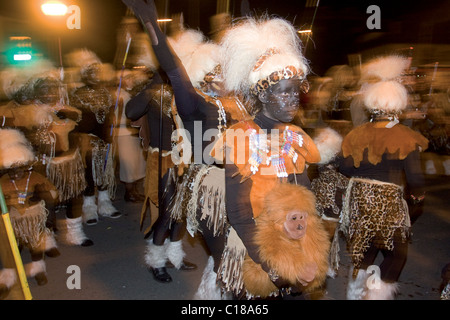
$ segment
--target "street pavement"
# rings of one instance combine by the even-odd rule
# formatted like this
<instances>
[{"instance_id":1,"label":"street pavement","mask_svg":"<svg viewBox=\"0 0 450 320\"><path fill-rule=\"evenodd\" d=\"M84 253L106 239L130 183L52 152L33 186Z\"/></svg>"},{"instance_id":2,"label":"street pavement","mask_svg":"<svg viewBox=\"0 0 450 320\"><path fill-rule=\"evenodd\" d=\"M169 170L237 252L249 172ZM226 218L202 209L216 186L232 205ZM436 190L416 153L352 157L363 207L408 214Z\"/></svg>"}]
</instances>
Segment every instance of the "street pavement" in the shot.
<instances>
[{"instance_id":1,"label":"street pavement","mask_svg":"<svg viewBox=\"0 0 450 320\"><path fill-rule=\"evenodd\" d=\"M117 219L101 218L97 225L84 227L85 232L94 243L91 247L58 245L61 255L54 258L46 258L48 282L45 286L38 286L34 278L27 279L33 300L191 300L195 294L208 258L200 235L193 238L186 234L183 240L186 259L197 264L198 268L192 271L168 270L174 280L170 283L160 283L155 281L152 274L145 265L144 258L146 243L139 228L141 204L131 203L123 201L124 187L119 184L114 204L124 215ZM450 181L447 176L436 176L427 176L427 194L423 213L414 223L412 229L413 234L410 245L407 262L399 280L400 290L397 300L440 300L441 269L450 261ZM345 300L345 290L348 280L348 273L350 262L345 246L345 242L341 239L341 264L336 278L328 278L324 291L313 294L312 299L329 300ZM80 278L80 288L70 288L70 278L73 273L73 266L79 270ZM23 264L28 262L28 253L23 253Z\"/></svg>"}]
</instances>

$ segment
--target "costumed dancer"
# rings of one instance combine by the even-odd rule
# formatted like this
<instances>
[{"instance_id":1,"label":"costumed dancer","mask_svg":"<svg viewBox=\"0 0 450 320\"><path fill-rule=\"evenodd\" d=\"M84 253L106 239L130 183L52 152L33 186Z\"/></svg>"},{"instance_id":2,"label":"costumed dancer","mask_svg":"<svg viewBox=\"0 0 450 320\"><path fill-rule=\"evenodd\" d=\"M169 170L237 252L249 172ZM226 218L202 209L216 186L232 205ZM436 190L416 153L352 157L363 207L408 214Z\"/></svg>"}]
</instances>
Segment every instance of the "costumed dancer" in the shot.
<instances>
[{"instance_id":1,"label":"costumed dancer","mask_svg":"<svg viewBox=\"0 0 450 320\"><path fill-rule=\"evenodd\" d=\"M46 249L46 234L52 232L45 226L48 214L47 206L55 206L58 201L58 191L52 183L44 176L33 170L33 165L37 160L31 145L22 132L17 129L0 129L0 169L2 173L0 181L6 204L10 214L11 222L17 241L20 250L27 248L31 255L31 263L25 265L25 270L28 277L34 277L38 285L45 285L47 281L46 265L44 259L44 253ZM14 269L6 264L0 278L4 285L0 287L8 291L15 281L6 281L5 275L13 273L7 271Z\"/></svg>"},{"instance_id":2,"label":"costumed dancer","mask_svg":"<svg viewBox=\"0 0 450 320\"><path fill-rule=\"evenodd\" d=\"M150 213L150 223L144 231L147 244L145 255L145 262L151 270L156 280L164 283L171 282L172 278L167 270L167 266L172 266L178 269L187 270L195 269L195 265L183 259L185 255L182 246L182 240L184 224L170 219L169 204L175 192L177 182L183 169L176 167L172 159L172 134L177 127L173 118L172 109L173 92L171 86L165 82L158 71L158 63L147 39L141 39L140 44L141 55L136 62L154 74L144 89L129 101L126 106L126 116L132 121L133 125L139 125L143 147L147 152L147 160L145 185L145 198L141 213L141 231L144 226L148 213Z\"/></svg>"},{"instance_id":3,"label":"costumed dancer","mask_svg":"<svg viewBox=\"0 0 450 320\"><path fill-rule=\"evenodd\" d=\"M74 143L80 147L85 169L87 186L83 194L83 200L82 209L84 222L89 225L95 225L98 221L98 217L119 218L121 214L112 203L116 190L115 167L115 146L111 130L114 120L115 93L113 86L115 82L115 72L110 64L102 63L95 53L87 49L80 49L67 54L67 62L69 66L78 68L82 86L69 93L70 104L82 111L82 118L74 132Z\"/></svg>"},{"instance_id":4,"label":"costumed dancer","mask_svg":"<svg viewBox=\"0 0 450 320\"><path fill-rule=\"evenodd\" d=\"M221 134L231 119L242 119L247 113L241 103L233 97L229 98L220 96L221 79L219 47L215 44L205 41L204 36L200 33L193 30L179 30L168 40L159 28L157 21L157 12L152 0L147 4L142 1L124 1L142 21L150 36L153 51L161 67L169 77L173 90L177 108L172 108L176 122L179 136L175 136L177 143L172 159L181 164L190 164L177 188L176 195L171 202L170 209L164 212L172 216L170 220L181 221L187 219L187 227L191 235L200 230L208 245L209 251L217 251L219 256L223 250L223 240L226 217L224 210L224 171L216 166L210 165L215 161L206 151L212 141L193 140L198 135L204 136L208 129L214 129L211 139L217 134ZM200 223L208 223L208 227L198 227L197 215L201 210L205 209ZM213 247L208 239L218 237L220 245ZM192 149L194 152L194 158L191 164ZM214 226L211 230L211 221ZM204 203L203 207L198 202ZM182 153L182 159L178 158ZM205 232L211 233L206 236Z\"/></svg>"},{"instance_id":5,"label":"costumed dancer","mask_svg":"<svg viewBox=\"0 0 450 320\"><path fill-rule=\"evenodd\" d=\"M378 58L372 62L368 71L372 78L371 83L361 86L364 104L371 114L371 121L355 128L345 136L342 145L343 158L339 164L339 171L350 178L343 206L340 227L346 237L353 264L350 275L347 293L347 299L394 299L398 289L398 280L407 258L408 240L410 236L410 221L406 199L410 198L420 204L424 200L423 177L420 165L420 152L427 148L428 140L417 132L399 123L399 116L407 105L407 89L397 81L408 65L408 59L394 55ZM372 265L379 252L383 253L383 259L380 265L380 280L370 287L367 283L368 273L366 269Z\"/></svg>"},{"instance_id":6,"label":"costumed dancer","mask_svg":"<svg viewBox=\"0 0 450 320\"><path fill-rule=\"evenodd\" d=\"M315 246L310 242L284 243L282 239L290 238L294 241L300 239L285 235L266 234L271 246L266 242L257 242L262 238L257 227L265 212L270 210L265 201L278 189L285 183L297 185L292 187L313 201L297 202L288 197L277 197L276 206L282 208L286 224L282 230L289 229L287 221L315 216L314 196L310 190L311 185L306 171L307 163L314 163L320 160L319 153L311 138L299 127L290 124L300 108L300 95L308 89L307 75L310 69L301 51L301 44L293 26L285 19L264 17L258 18L248 18L238 22L226 32L222 40L224 61L223 66L225 86L228 91L241 93L245 98L247 108L253 111L254 118L232 126L224 133L224 142L227 149L225 163L227 216L231 227L223 257L218 270L218 277L227 289L236 294L242 293L249 297L263 297L290 294L303 298L302 291L314 291L324 283L328 266L329 240L319 218L311 222L310 236L315 239ZM252 268L253 272L242 273L242 263L245 271L249 264L259 266ZM283 258L289 261L287 269L282 267ZM270 281L270 286L263 286L262 279ZM296 217L294 212L306 214ZM305 226L294 226L300 230ZM309 253L314 250L314 255L300 253ZM288 203L290 207L282 207Z\"/></svg>"},{"instance_id":7,"label":"costumed dancer","mask_svg":"<svg viewBox=\"0 0 450 320\"><path fill-rule=\"evenodd\" d=\"M18 128L24 132L33 146L39 161L35 166L35 170L46 176L56 187L59 192L59 202L57 207L48 207L50 212L46 223L50 229L58 232L58 239L67 244L88 246L92 245L92 241L86 237L82 228L81 217L72 210L72 201L85 189L86 185L83 166L79 149L70 145L69 134L73 131L81 117L81 111L67 105L67 93L61 80L62 73L45 60L40 60L31 67L20 71L20 76L15 78L13 82L8 84L7 92L13 100L2 109L1 113L7 117L6 125ZM49 250L56 251L56 243L53 237L48 237ZM57 219L57 213L66 207L64 219Z\"/></svg>"}]
</instances>

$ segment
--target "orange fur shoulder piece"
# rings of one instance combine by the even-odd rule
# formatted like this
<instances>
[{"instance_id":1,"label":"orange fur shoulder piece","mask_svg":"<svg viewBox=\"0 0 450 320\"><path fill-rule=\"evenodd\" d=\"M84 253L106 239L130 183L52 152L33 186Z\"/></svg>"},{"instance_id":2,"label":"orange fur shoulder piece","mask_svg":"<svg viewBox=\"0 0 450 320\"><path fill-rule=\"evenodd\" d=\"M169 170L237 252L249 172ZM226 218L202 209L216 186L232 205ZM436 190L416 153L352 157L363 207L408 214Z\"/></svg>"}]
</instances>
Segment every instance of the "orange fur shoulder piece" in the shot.
<instances>
[{"instance_id":1,"label":"orange fur shoulder piece","mask_svg":"<svg viewBox=\"0 0 450 320\"><path fill-rule=\"evenodd\" d=\"M314 194L304 187L285 183L279 183L269 192L265 198L263 211L256 220L257 226L255 241L259 248L260 259L267 264L281 278L292 286L298 287L304 291L310 292L322 286L325 280L329 265L328 261L330 246L330 241L326 230L316 211ZM243 270L244 284L247 292L251 295L263 298L267 297L274 293L277 289L264 271L248 257L244 262ZM293 239L288 236L283 226L288 214L293 211L307 212L305 236L299 239ZM314 279L305 286L300 285L299 280L312 265L317 267Z\"/></svg>"},{"instance_id":2,"label":"orange fur shoulder piece","mask_svg":"<svg viewBox=\"0 0 450 320\"><path fill-rule=\"evenodd\" d=\"M223 158L226 163L232 163L237 166L241 175L245 178L252 176L252 180L255 176L269 176L276 177L277 173L277 162L273 160L275 156L282 158L288 174L293 173L303 173L306 163L315 163L320 161L320 154L316 146L313 141L301 128L294 125L283 125L269 132L265 132L255 123L251 120L247 121L242 121L228 128L225 133L216 143L212 149L211 154L215 159L221 161ZM223 152L225 145L228 150L225 157ZM289 141L289 135L294 136L294 141ZM257 170L252 171L252 166L254 166Z\"/></svg>"},{"instance_id":3,"label":"orange fur shoulder piece","mask_svg":"<svg viewBox=\"0 0 450 320\"><path fill-rule=\"evenodd\" d=\"M391 128L382 127L378 127L376 123L369 122L357 127L348 133L344 139L342 145L343 157L353 156L354 162L354 166L359 167L360 163L363 159L363 156L366 149L368 150L368 159L370 163L375 165L380 162L384 153L394 154L398 152L399 159L402 160L406 158L408 154L418 149L422 151L426 150L428 146L428 140L419 133L402 124L398 124Z\"/></svg>"},{"instance_id":4,"label":"orange fur shoulder piece","mask_svg":"<svg viewBox=\"0 0 450 320\"><path fill-rule=\"evenodd\" d=\"M315 163L320 161L320 154L317 147L311 138L301 128L294 125L280 125L275 131L265 132L252 120L240 122L230 127L216 143L211 153L217 160L224 159L225 163L233 163L238 168L242 182L250 177L253 182L250 196L254 217L258 217L262 209L263 199L268 191L277 183L280 177L285 178L287 174L302 173L306 167L306 163ZM257 139L259 145L254 144ZM225 158L224 150L227 150ZM285 176L280 175L281 171ZM259 163L255 163L258 158Z\"/></svg>"}]
</instances>

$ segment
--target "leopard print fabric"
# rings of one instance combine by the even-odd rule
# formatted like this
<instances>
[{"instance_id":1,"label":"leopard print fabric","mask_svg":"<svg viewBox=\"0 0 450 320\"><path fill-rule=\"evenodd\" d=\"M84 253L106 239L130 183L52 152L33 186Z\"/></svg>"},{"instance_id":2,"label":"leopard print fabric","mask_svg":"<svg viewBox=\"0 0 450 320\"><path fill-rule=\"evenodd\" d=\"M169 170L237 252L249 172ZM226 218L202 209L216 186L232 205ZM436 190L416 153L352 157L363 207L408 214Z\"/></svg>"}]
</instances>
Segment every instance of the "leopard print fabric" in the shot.
<instances>
[{"instance_id":1,"label":"leopard print fabric","mask_svg":"<svg viewBox=\"0 0 450 320\"><path fill-rule=\"evenodd\" d=\"M374 180L352 178L349 182L345 197L342 220L340 228L346 236L349 249L355 269L359 269L365 253L372 242L381 249L393 250L394 233L399 230L403 241L407 240L410 225L408 211L406 203L403 197L403 189L399 186Z\"/></svg>"},{"instance_id":2,"label":"leopard print fabric","mask_svg":"<svg viewBox=\"0 0 450 320\"><path fill-rule=\"evenodd\" d=\"M348 178L341 174L333 167L326 166L321 170L318 177L311 182L311 187L316 197L316 208L319 215L323 218L331 218L335 220L339 220L341 208L336 201L336 196L341 193L344 193L348 183Z\"/></svg>"}]
</instances>

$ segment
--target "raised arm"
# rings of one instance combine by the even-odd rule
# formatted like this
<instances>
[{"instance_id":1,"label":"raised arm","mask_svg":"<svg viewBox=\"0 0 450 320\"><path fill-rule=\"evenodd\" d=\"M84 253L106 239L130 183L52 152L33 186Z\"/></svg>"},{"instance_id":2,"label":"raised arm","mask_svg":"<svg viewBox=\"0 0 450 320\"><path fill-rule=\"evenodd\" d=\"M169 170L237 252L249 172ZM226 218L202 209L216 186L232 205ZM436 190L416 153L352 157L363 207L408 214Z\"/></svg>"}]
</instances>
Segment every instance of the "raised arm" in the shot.
<instances>
[{"instance_id":1,"label":"raised arm","mask_svg":"<svg viewBox=\"0 0 450 320\"><path fill-rule=\"evenodd\" d=\"M181 62L171 48L164 33L160 30L157 20L157 11L153 0L148 0L147 3L142 0L123 0L124 3L135 13L136 17L140 19L146 30L152 43L152 47L161 67L166 73L170 80L173 89L178 111L181 117L185 116L187 117L193 115L197 110L199 103L200 97L196 92Z\"/></svg>"}]
</instances>

